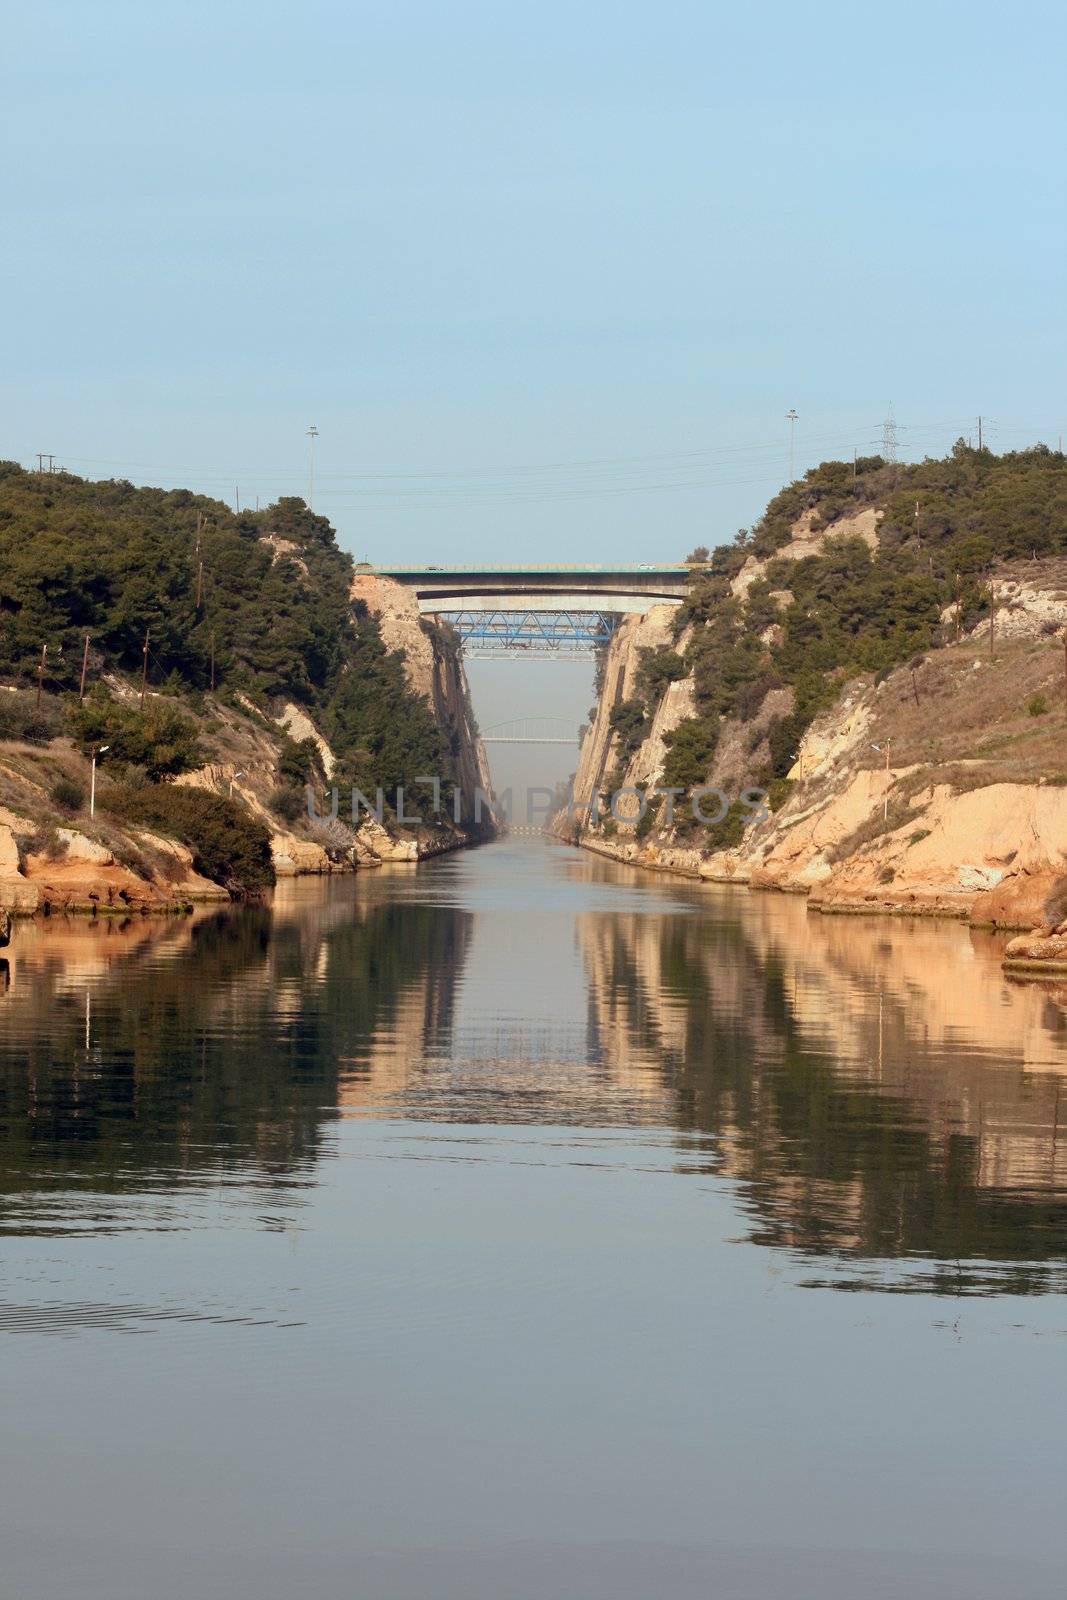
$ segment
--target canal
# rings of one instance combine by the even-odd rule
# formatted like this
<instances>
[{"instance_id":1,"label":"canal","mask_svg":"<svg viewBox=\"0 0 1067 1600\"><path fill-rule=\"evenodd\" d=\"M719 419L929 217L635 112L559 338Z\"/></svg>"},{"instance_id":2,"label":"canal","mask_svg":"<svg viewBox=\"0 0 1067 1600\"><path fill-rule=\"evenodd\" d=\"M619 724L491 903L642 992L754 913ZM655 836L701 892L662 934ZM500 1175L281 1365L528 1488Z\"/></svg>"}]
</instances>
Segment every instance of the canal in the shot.
<instances>
[{"instance_id":1,"label":"canal","mask_svg":"<svg viewBox=\"0 0 1067 1600\"><path fill-rule=\"evenodd\" d=\"M395 1600L580 1600L892 1596L1058 1597L1067 1545L1061 1506L1067 1455L1067 990L1005 981L998 937L945 922L816 916L799 900L657 878L552 844L506 842L426 864L282 886L272 908L216 909L185 920L18 923L0 973L0 1383L3 1393L2 1587L18 1600L288 1600L296 1594Z\"/></svg>"}]
</instances>

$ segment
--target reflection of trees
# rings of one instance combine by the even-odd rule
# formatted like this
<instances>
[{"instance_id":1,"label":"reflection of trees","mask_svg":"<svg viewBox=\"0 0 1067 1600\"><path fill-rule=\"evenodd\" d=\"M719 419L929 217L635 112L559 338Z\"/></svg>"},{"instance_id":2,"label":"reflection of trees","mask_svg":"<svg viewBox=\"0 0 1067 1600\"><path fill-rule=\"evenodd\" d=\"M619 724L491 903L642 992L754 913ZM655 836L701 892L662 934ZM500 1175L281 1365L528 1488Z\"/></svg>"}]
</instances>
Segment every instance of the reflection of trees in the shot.
<instances>
[{"instance_id":1,"label":"reflection of trees","mask_svg":"<svg viewBox=\"0 0 1067 1600\"><path fill-rule=\"evenodd\" d=\"M1054 1073L1035 1076L984 1043L980 1006L968 1038L955 1014L933 1021L923 1010L945 1004L940 978L959 984L959 971L928 972L929 1001L916 973L929 965L937 934L902 929L879 945L869 929L829 927L788 907L770 928L753 915L589 918L580 926L603 1038L634 1064L657 1062L673 1094L677 1124L704 1153L705 1169L738 1179L755 1240L813 1255L865 1261L908 1257L952 1267L919 1269L895 1285L957 1291L993 1284L1019 1292L1058 1284L1067 1250L1067 1128L1057 1142L1061 1080ZM1063 1020L1034 995L1017 1003L1059 1033ZM946 966L960 957L940 933ZM883 963L876 984L866 966L877 957ZM943 1049L929 1037L940 1026L947 1041Z\"/></svg>"},{"instance_id":2,"label":"reflection of trees","mask_svg":"<svg viewBox=\"0 0 1067 1600\"><path fill-rule=\"evenodd\" d=\"M226 908L187 925L140 924L107 940L107 958L80 980L70 963L29 932L0 1016L0 1186L8 1195L53 1186L105 1192L141 1186L146 1177L209 1179L237 1161L253 1162L264 1180L289 1179L316 1154L325 1122L336 1116L340 1063L372 1057L376 1040L420 983L428 996L424 1026L447 1030L452 992L469 937L469 918L461 910L387 901L364 903L339 894L288 909Z\"/></svg>"}]
</instances>

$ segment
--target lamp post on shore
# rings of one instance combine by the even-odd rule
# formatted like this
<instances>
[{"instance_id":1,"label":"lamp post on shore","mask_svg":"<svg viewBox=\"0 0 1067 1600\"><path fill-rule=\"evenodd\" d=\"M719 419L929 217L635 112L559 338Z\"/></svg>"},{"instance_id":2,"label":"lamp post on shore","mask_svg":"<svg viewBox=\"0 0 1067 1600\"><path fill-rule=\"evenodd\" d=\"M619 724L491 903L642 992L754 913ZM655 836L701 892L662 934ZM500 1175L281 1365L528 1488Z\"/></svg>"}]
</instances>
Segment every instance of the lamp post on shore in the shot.
<instances>
[{"instance_id":1,"label":"lamp post on shore","mask_svg":"<svg viewBox=\"0 0 1067 1600\"><path fill-rule=\"evenodd\" d=\"M885 823L888 819L889 764L889 758L891 739L886 739L884 746L871 742L870 748L881 754L884 747L885 761L885 784L883 814L883 819Z\"/></svg>"},{"instance_id":2,"label":"lamp post on shore","mask_svg":"<svg viewBox=\"0 0 1067 1600\"><path fill-rule=\"evenodd\" d=\"M93 750L91 760L90 818L94 819L95 815L96 781L96 775L97 759L110 748L109 744Z\"/></svg>"}]
</instances>

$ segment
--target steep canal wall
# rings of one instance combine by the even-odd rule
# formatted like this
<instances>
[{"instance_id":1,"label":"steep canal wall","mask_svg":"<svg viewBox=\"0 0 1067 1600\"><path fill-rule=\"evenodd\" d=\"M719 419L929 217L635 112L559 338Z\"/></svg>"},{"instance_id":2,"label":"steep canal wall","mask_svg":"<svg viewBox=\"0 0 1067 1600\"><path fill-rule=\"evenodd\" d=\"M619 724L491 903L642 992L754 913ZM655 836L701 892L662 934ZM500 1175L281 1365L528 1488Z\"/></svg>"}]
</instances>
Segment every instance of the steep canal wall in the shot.
<instances>
[{"instance_id":1,"label":"steep canal wall","mask_svg":"<svg viewBox=\"0 0 1067 1600\"><path fill-rule=\"evenodd\" d=\"M419 614L417 600L413 591L375 573L357 572L352 584L351 598L376 616L382 639L388 648L402 653L405 673L410 688L430 705L436 722L449 743L457 784L463 795L463 816L473 817L475 792L491 793L491 781L487 758L472 710L470 692L456 636L448 624Z\"/></svg>"},{"instance_id":2,"label":"steep canal wall","mask_svg":"<svg viewBox=\"0 0 1067 1600\"><path fill-rule=\"evenodd\" d=\"M688 784L708 784L722 793L701 802L706 816L731 808L717 824L693 821L687 798L679 799L671 822L654 790L676 779L689 730L703 726L698 669L703 622L662 607L623 621L600 667L601 685L594 716L584 734L574 783L575 807L554 819L555 834L611 858L701 879L804 894L812 907L826 912L883 911L960 917L985 925L1024 929L1047 922L1046 899L1067 870L1067 775L1062 756L1064 645L1058 626L1067 613L1067 562L1005 564L995 581L996 631L992 652L987 618L955 635L955 617L946 614L936 646L892 670L843 678L829 704L785 745L796 702L793 686L772 682L749 697L743 713L719 718L714 752L703 766L689 760ZM836 537L877 537L877 518L862 526L831 524L816 541L807 518L795 524L785 558L802 561ZM763 572L750 557L734 580L725 604L737 611ZM650 686L650 667L685 663L680 675ZM625 786L645 793L617 800L615 817L607 811L607 793ZM784 619L795 597L779 589L774 601ZM782 621L766 624L760 643L781 637ZM597 790L604 796L596 817L586 809ZM767 795L767 815L759 809L750 789ZM776 754L785 776L772 776Z\"/></svg>"}]
</instances>

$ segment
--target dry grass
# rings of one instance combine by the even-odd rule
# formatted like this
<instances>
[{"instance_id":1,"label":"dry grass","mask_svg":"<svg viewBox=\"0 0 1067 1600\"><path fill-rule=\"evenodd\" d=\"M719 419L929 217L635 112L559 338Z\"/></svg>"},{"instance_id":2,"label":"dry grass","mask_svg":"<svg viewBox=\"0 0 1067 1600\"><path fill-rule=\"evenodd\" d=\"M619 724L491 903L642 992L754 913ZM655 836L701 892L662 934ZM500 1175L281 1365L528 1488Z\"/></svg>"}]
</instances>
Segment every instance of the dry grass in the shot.
<instances>
[{"instance_id":1,"label":"dry grass","mask_svg":"<svg viewBox=\"0 0 1067 1600\"><path fill-rule=\"evenodd\" d=\"M971 641L930 653L913 675L910 667L899 668L873 692L874 715L869 738L883 746L889 741L891 767L921 765L927 769L922 783L951 782L956 788L971 789L997 782L1067 782L1067 715L1062 637L1008 639L996 646L994 657ZM1042 692L1050 708L1046 714L1034 716L1026 709L1032 696ZM880 757L871 750L859 762L860 767L877 767Z\"/></svg>"}]
</instances>

